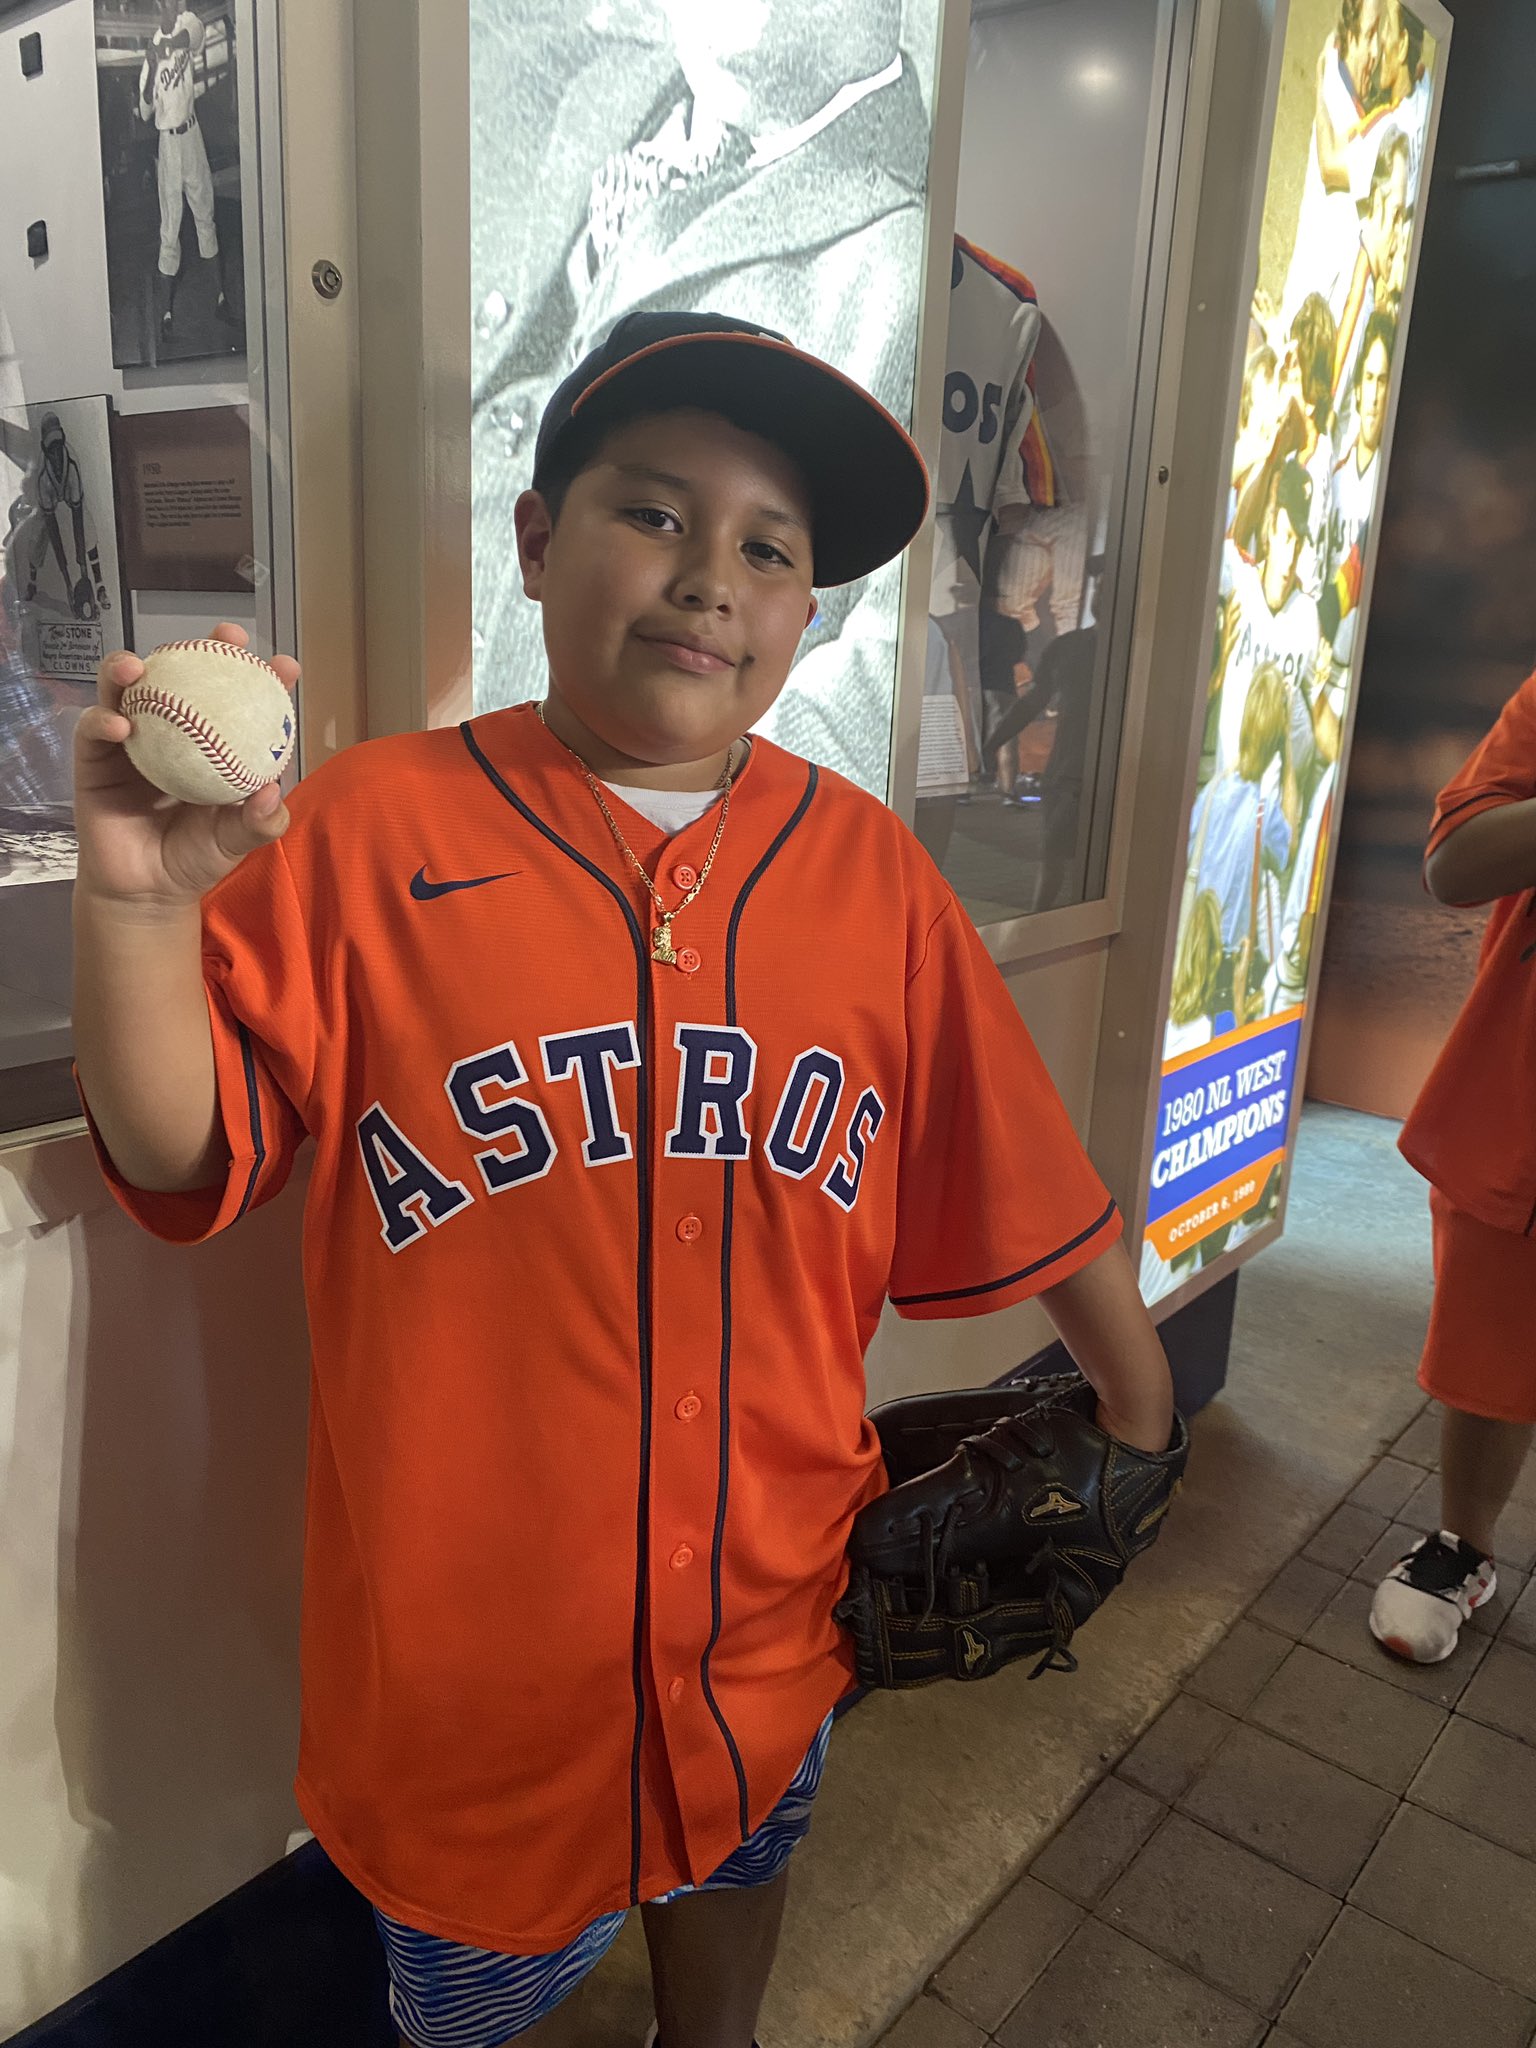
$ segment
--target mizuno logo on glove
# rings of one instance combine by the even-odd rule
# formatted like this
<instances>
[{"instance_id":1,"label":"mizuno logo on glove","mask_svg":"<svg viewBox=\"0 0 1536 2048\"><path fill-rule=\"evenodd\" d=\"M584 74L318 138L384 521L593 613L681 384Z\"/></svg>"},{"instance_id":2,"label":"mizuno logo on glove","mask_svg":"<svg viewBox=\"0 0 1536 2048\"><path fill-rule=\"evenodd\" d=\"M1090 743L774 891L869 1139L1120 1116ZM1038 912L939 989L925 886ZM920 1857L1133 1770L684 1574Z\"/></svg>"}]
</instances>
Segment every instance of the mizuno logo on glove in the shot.
<instances>
[{"instance_id":1,"label":"mizuno logo on glove","mask_svg":"<svg viewBox=\"0 0 1536 2048\"><path fill-rule=\"evenodd\" d=\"M1026 1520L1035 1521L1081 1515L1086 1512L1085 1503L1057 1489L1052 1489L1041 1501L1026 1511Z\"/></svg>"}]
</instances>

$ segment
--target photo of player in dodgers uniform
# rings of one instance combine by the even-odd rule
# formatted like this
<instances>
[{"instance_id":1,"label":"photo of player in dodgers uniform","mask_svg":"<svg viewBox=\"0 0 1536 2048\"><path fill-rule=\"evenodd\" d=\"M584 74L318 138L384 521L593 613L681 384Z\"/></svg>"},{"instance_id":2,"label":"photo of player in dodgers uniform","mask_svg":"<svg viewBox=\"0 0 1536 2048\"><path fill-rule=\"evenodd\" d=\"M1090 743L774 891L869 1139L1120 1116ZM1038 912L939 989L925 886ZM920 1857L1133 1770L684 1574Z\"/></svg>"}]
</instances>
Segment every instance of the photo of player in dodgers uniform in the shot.
<instances>
[{"instance_id":1,"label":"photo of player in dodgers uniform","mask_svg":"<svg viewBox=\"0 0 1536 2048\"><path fill-rule=\"evenodd\" d=\"M156 309L160 339L168 340L173 332L175 283L181 268L181 231L184 206L193 216L200 258L218 263L221 251L215 223L213 178L196 110L197 89L194 62L204 48L205 26L196 12L178 7L177 0L161 0L160 20L143 63L138 86L140 119L154 123L157 132L160 233L156 287ZM218 319L228 320L229 310L221 269L215 309Z\"/></svg>"}]
</instances>

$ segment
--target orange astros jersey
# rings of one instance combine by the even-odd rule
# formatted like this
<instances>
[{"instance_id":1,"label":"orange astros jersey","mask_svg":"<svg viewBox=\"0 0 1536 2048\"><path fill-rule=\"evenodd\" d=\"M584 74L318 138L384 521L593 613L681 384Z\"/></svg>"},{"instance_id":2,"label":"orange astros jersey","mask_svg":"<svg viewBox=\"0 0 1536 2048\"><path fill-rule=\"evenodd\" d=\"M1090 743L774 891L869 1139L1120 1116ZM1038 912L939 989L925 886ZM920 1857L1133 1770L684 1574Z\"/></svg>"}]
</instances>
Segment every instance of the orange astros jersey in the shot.
<instances>
[{"instance_id":1,"label":"orange astros jersey","mask_svg":"<svg viewBox=\"0 0 1536 2048\"><path fill-rule=\"evenodd\" d=\"M971 923L914 839L878 801L759 738L738 781L714 872L676 928L677 965L652 963L649 908L572 759L527 706L348 750L302 783L286 839L249 857L206 903L205 960L230 1169L223 1188L179 1197L117 1192L144 1224L170 1238L202 1239L277 1192L307 1131L317 1144L304 1230L313 1355L299 1803L318 1840L367 1897L410 1926L490 1949L548 1952L606 1913L708 1877L775 1806L853 1669L834 1615L852 1516L885 1482L866 1416L863 1359L888 1295L914 1318L978 1314L1063 1280L1111 1244L1120 1222ZM619 805L629 842L674 902L705 858L718 813L668 839Z\"/></svg>"},{"instance_id":2,"label":"orange astros jersey","mask_svg":"<svg viewBox=\"0 0 1536 2048\"><path fill-rule=\"evenodd\" d=\"M1403 1128L1399 1145L1407 1159L1453 1206L1494 1229L1536 1237L1536 923L1536 892L1523 891L1495 902L1488 917L1475 983ZM1533 672L1510 697L1494 726L1439 797L1427 849L1431 856L1460 828L1485 811L1536 799L1536 676Z\"/></svg>"}]
</instances>

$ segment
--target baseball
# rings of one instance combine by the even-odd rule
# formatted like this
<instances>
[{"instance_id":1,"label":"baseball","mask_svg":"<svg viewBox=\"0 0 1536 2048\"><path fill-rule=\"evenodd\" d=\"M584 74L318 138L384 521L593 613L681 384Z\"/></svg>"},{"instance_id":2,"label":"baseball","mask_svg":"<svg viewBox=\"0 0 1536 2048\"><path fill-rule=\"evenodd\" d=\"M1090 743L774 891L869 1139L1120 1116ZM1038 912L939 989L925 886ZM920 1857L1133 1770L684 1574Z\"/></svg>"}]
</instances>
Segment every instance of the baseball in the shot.
<instances>
[{"instance_id":1,"label":"baseball","mask_svg":"<svg viewBox=\"0 0 1536 2048\"><path fill-rule=\"evenodd\" d=\"M134 728L124 745L135 768L158 789L184 802L205 805L236 805L282 774L293 754L296 726L292 699L271 666L247 650L213 638L159 646L146 658L143 676L124 691L120 708Z\"/></svg>"}]
</instances>

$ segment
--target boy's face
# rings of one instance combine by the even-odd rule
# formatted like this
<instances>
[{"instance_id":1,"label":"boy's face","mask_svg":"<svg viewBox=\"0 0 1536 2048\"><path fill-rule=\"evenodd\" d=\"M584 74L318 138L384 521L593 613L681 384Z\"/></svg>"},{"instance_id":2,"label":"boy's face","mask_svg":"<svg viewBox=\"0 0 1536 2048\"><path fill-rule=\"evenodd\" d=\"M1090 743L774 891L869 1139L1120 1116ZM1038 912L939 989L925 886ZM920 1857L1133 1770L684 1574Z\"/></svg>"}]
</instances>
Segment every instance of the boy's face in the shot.
<instances>
[{"instance_id":1,"label":"boy's face","mask_svg":"<svg viewBox=\"0 0 1536 2048\"><path fill-rule=\"evenodd\" d=\"M655 767L679 766L721 754L763 716L785 684L800 638L813 614L811 508L799 469L781 450L711 413L685 411L642 418L616 429L603 443L596 461L572 481L554 529L541 496L526 492L515 515L525 590L542 608L552 687L589 732L632 761Z\"/></svg>"}]
</instances>

